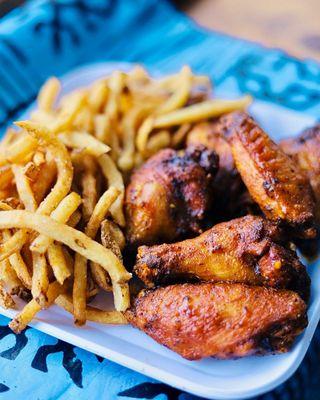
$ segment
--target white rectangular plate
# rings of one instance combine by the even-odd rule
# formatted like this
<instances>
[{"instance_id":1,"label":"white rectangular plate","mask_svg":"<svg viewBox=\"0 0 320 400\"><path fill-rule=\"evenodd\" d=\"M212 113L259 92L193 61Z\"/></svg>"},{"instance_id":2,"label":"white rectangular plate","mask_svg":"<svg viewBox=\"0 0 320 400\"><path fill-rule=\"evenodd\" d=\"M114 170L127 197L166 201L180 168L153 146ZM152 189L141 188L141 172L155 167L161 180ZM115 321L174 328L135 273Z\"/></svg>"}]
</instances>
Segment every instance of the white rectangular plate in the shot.
<instances>
[{"instance_id":1,"label":"white rectangular plate","mask_svg":"<svg viewBox=\"0 0 320 400\"><path fill-rule=\"evenodd\" d=\"M244 359L223 361L211 359L206 359L199 361L187 361L169 350L158 344L146 335L130 326L106 326L93 323L88 323L84 328L78 328L73 325L72 317L63 310L55 306L46 311L40 312L36 320L31 323L34 328L82 348L185 391L211 399L240 399L252 397L271 390L291 376L300 364L309 346L320 316L320 264L319 260L308 267L312 282L312 294L308 313L309 317L309 325L289 353L275 356L255 357L249 357ZM270 134L275 139L296 134L304 128L311 125L315 122L313 118L271 104L255 101L250 110L253 115ZM129 70L131 64L106 63L89 65L76 70L62 78L64 93L89 83L96 79L108 74L115 69ZM0 309L1 314L11 317L15 315L16 311ZM97 301L104 303L110 301L105 298L101 298ZM230 93L224 93L225 97L232 97ZM224 95L218 91L219 97Z\"/></svg>"}]
</instances>

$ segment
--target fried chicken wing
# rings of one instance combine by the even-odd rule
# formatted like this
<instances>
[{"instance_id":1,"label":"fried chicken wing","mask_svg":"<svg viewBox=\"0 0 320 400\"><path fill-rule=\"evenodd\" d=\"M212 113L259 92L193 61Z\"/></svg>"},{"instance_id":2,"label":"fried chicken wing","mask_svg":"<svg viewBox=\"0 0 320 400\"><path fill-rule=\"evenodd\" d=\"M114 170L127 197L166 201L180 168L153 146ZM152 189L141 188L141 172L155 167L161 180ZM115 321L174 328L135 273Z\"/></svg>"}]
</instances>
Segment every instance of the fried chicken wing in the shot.
<instances>
[{"instance_id":1,"label":"fried chicken wing","mask_svg":"<svg viewBox=\"0 0 320 400\"><path fill-rule=\"evenodd\" d=\"M253 200L257 202L266 217L275 221L280 221L290 229L292 235L304 238L311 238L315 236L316 232L314 228L314 200L311 187L305 176L301 171L298 165L276 145L249 115L244 112L235 112L222 117L227 127L226 131L231 147L236 166Z\"/></svg>"},{"instance_id":2,"label":"fried chicken wing","mask_svg":"<svg viewBox=\"0 0 320 400\"><path fill-rule=\"evenodd\" d=\"M292 157L295 163L297 163L308 178L314 193L316 202L316 216L317 224L320 225L320 124L304 130L301 134L294 138L285 139L280 142L280 146L284 152Z\"/></svg>"},{"instance_id":3,"label":"fried chicken wing","mask_svg":"<svg viewBox=\"0 0 320 400\"><path fill-rule=\"evenodd\" d=\"M242 284L220 283L203 283L199 284L191 284L175 285L144 292L134 300L131 308L126 313L129 322L149 335L159 343L164 345L189 360L194 360L210 356L222 359L247 356L254 354L279 353L288 351L297 335L304 329L307 323L306 305L296 293L285 290L280 290L262 287L252 287Z\"/></svg>"},{"instance_id":4,"label":"fried chicken wing","mask_svg":"<svg viewBox=\"0 0 320 400\"><path fill-rule=\"evenodd\" d=\"M201 146L192 146L181 152L170 149L162 150L150 159L132 175L130 183L127 188L125 203L127 219L127 237L130 245L151 244L163 241L171 241L187 235L201 232L201 224L211 203L212 193L212 179L217 170L218 160L216 153Z\"/></svg>"},{"instance_id":5,"label":"fried chicken wing","mask_svg":"<svg viewBox=\"0 0 320 400\"><path fill-rule=\"evenodd\" d=\"M308 299L310 288L310 280L304 266L299 260L295 253L277 243L281 238L281 231L271 222L256 216L247 216L216 225L196 238L185 240L177 243L152 246L142 246L138 248L137 260L134 269L135 274L149 287L178 280L194 278L206 281L229 281L245 283L255 285L264 285L279 288L285 288L297 291L303 299Z\"/></svg>"},{"instance_id":6,"label":"fried chicken wing","mask_svg":"<svg viewBox=\"0 0 320 400\"><path fill-rule=\"evenodd\" d=\"M215 208L213 211L217 216L221 216L223 218L228 218L238 214L238 209L237 205L239 196L245 191L245 187L237 170L234 161L230 145L224 135L225 127L223 123L223 119L220 118L214 121L200 123L194 126L187 136L186 145L192 145L201 144L214 151L219 155L219 168L213 183L215 198Z\"/></svg>"}]
</instances>

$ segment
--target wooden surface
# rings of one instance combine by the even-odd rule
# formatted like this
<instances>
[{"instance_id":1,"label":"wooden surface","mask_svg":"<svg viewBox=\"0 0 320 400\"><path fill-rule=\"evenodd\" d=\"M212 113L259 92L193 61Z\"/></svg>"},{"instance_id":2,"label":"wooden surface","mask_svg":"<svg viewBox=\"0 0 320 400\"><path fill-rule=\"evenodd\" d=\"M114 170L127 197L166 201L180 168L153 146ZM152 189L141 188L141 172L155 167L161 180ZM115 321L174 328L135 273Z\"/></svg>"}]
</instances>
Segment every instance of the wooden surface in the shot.
<instances>
[{"instance_id":1,"label":"wooden surface","mask_svg":"<svg viewBox=\"0 0 320 400\"><path fill-rule=\"evenodd\" d=\"M320 61L320 0L198 0L194 1L180 0L176 0L177 5L185 11L200 24L208 28L261 43L270 47L282 48L290 54L300 58L313 58Z\"/></svg>"},{"instance_id":2,"label":"wooden surface","mask_svg":"<svg viewBox=\"0 0 320 400\"><path fill-rule=\"evenodd\" d=\"M225 33L258 42L270 47L282 48L290 54L300 58L313 58L320 61L320 0L173 0L181 9L185 11L201 25ZM8 12L10 8L14 7L24 2L24 0L0 0L0 16ZM133 1L131 0L118 0L122 1Z\"/></svg>"}]
</instances>

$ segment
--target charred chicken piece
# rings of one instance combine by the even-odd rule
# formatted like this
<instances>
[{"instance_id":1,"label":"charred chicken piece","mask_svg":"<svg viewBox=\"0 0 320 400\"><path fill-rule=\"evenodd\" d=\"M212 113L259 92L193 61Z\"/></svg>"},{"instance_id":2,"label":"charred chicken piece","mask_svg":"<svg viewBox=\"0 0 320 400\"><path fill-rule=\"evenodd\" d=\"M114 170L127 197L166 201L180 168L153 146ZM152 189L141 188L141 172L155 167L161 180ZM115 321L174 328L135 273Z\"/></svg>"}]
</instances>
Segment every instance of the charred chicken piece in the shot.
<instances>
[{"instance_id":1,"label":"charred chicken piece","mask_svg":"<svg viewBox=\"0 0 320 400\"><path fill-rule=\"evenodd\" d=\"M301 134L294 138L285 139L280 142L280 146L286 154L292 157L295 163L299 165L301 169L306 175L312 187L316 202L316 215L317 225L320 225L320 124L304 130Z\"/></svg>"},{"instance_id":2,"label":"charred chicken piece","mask_svg":"<svg viewBox=\"0 0 320 400\"><path fill-rule=\"evenodd\" d=\"M231 147L236 166L252 198L260 207L267 218L276 221L280 221L290 229L290 233L294 236L304 238L313 238L316 233L314 226L314 200L312 190L308 181L296 163L287 155L270 138L246 112L234 112L223 117L224 123L227 127L226 131Z\"/></svg>"},{"instance_id":3,"label":"charred chicken piece","mask_svg":"<svg viewBox=\"0 0 320 400\"><path fill-rule=\"evenodd\" d=\"M134 268L135 274L149 287L160 284L169 283L186 279L195 279L205 281L228 281L245 283L255 285L263 285L278 288L284 288L297 291L303 299L308 300L310 289L310 280L305 268L294 252L276 243L281 239L281 231L271 222L256 216L248 216L218 224L198 237L171 244L164 244L150 247L144 246L139 247L136 264Z\"/></svg>"},{"instance_id":4,"label":"charred chicken piece","mask_svg":"<svg viewBox=\"0 0 320 400\"><path fill-rule=\"evenodd\" d=\"M224 120L221 118L211 122L205 122L195 125L188 135L186 141L187 145L192 145L201 144L214 151L219 155L219 169L213 182L215 197L214 208L213 213L223 219L230 218L239 214L238 199L241 194L246 191L245 187L237 170L234 161L230 145L224 135L225 127L223 123Z\"/></svg>"},{"instance_id":5,"label":"charred chicken piece","mask_svg":"<svg viewBox=\"0 0 320 400\"><path fill-rule=\"evenodd\" d=\"M164 149L152 157L133 174L126 191L125 205L128 224L127 235L129 245L152 244L172 240L201 232L201 226L206 212L210 207L212 196L212 180L218 166L218 158L215 152L207 149L203 146L192 146L181 152L170 149Z\"/></svg>"},{"instance_id":6,"label":"charred chicken piece","mask_svg":"<svg viewBox=\"0 0 320 400\"><path fill-rule=\"evenodd\" d=\"M189 360L194 360L210 356L222 359L247 356L255 354L280 353L288 351L297 335L301 333L307 324L306 305L297 294L291 291L260 287L251 287L244 284L220 283L193 284L174 285L143 292L134 300L131 308L126 313L129 322L149 335L159 343L164 345Z\"/></svg>"}]
</instances>

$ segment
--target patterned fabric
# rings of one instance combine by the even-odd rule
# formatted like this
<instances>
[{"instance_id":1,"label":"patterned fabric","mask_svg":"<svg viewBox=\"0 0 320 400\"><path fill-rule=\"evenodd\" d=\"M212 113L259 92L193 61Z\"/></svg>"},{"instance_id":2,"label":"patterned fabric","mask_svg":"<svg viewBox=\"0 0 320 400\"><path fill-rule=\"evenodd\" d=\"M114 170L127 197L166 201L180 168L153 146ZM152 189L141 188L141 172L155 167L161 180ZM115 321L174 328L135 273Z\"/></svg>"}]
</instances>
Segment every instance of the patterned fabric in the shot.
<instances>
[{"instance_id":1,"label":"patterned fabric","mask_svg":"<svg viewBox=\"0 0 320 400\"><path fill-rule=\"evenodd\" d=\"M202 29L176 10L165 0L32 0L25 6L14 11L0 21L0 127L2 131L10 121L18 116L35 97L39 87L48 76L62 74L76 66L93 61L122 61L143 62L147 67L167 72L176 70L188 62L197 73L210 74L218 89L236 92L250 92L257 98L278 104L316 116L320 116L320 66L312 61L302 62L292 58L277 50L267 50L256 45ZM0 316L0 398L11 399L113 399L195 399L195 397L157 382L68 344L31 329L16 337L7 327L7 319ZM293 377L275 391L258 398L263 400L272 399L320 399L320 335L318 331L302 365Z\"/></svg>"}]
</instances>

